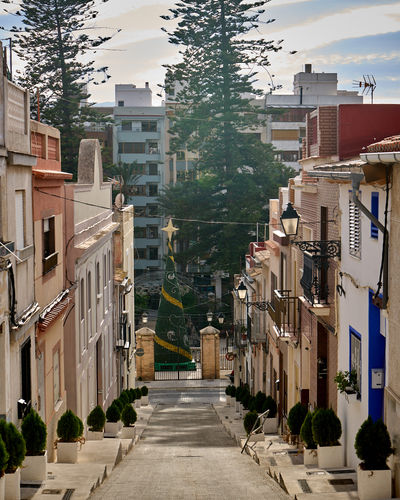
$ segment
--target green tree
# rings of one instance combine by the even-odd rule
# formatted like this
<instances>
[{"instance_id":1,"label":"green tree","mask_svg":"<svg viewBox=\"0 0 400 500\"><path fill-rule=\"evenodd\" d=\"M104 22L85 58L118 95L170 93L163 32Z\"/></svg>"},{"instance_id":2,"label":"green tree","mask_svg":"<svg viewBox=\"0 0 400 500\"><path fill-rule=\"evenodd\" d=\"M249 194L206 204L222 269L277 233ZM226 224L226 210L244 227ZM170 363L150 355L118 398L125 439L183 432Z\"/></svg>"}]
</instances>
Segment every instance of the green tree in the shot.
<instances>
[{"instance_id":1,"label":"green tree","mask_svg":"<svg viewBox=\"0 0 400 500\"><path fill-rule=\"evenodd\" d=\"M96 113L88 106L81 106L82 101L86 101L89 97L87 86L88 82L99 83L97 74L101 75L102 83L108 80L107 67L96 68L92 56L99 47L112 37L91 35L94 21L98 14L95 0L21 0L16 16L20 17L21 24L11 29L15 50L25 65L23 73L18 78L19 83L35 92L35 96L31 100L32 116L37 118L37 105L36 92L39 96L40 112L41 120L60 129L61 135L61 148L63 169L76 175L79 143L84 136L84 123L104 120L100 114ZM10 0L5 0L1 3L11 3ZM109 0L102 0L103 4Z\"/></svg>"},{"instance_id":2,"label":"green tree","mask_svg":"<svg viewBox=\"0 0 400 500\"><path fill-rule=\"evenodd\" d=\"M169 186L160 201L166 213L178 219L201 219L218 223L208 225L190 222L180 224L178 239L182 242L182 263L198 258L205 259L217 269L239 271L239 259L254 236L257 222L266 222L269 198L276 197L278 186L285 184L293 171L275 161L271 145L262 144L256 132L264 124L265 112L246 96L261 94L253 86L256 75L254 68L268 64L268 51L279 51L282 45L261 38L251 39L251 33L259 24L267 1L233 0L186 0L175 5L164 19L179 21L169 36L170 43L181 46L182 62L167 66L166 91L175 85L178 90L172 109L170 152L186 149L198 155L194 165L195 175L193 181L186 181L183 185ZM228 222L240 222L239 226Z\"/></svg>"}]
</instances>

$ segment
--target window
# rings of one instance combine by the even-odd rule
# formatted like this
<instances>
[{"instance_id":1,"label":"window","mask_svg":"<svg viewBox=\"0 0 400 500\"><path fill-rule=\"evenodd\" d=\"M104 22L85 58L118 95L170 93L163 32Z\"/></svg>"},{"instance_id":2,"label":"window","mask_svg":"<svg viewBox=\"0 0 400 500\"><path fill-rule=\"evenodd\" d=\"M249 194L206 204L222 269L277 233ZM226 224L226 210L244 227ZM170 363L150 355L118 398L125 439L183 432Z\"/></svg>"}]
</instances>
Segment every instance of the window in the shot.
<instances>
[{"instance_id":1,"label":"window","mask_svg":"<svg viewBox=\"0 0 400 500\"><path fill-rule=\"evenodd\" d=\"M31 135L31 144L32 154L37 157L41 158L45 158L45 138L44 134L41 134L36 132L32 132Z\"/></svg>"},{"instance_id":2,"label":"window","mask_svg":"<svg viewBox=\"0 0 400 500\"><path fill-rule=\"evenodd\" d=\"M135 238L146 238L146 227L135 227Z\"/></svg>"},{"instance_id":3,"label":"window","mask_svg":"<svg viewBox=\"0 0 400 500\"><path fill-rule=\"evenodd\" d=\"M158 247L150 247L149 250L149 260L158 260Z\"/></svg>"},{"instance_id":4,"label":"window","mask_svg":"<svg viewBox=\"0 0 400 500\"><path fill-rule=\"evenodd\" d=\"M145 174L145 164L138 164L136 163L132 165L132 174L135 175L141 175Z\"/></svg>"},{"instance_id":5,"label":"window","mask_svg":"<svg viewBox=\"0 0 400 500\"><path fill-rule=\"evenodd\" d=\"M298 141L299 135L299 130L297 129L275 129L271 131L271 140L274 141Z\"/></svg>"},{"instance_id":6,"label":"window","mask_svg":"<svg viewBox=\"0 0 400 500\"><path fill-rule=\"evenodd\" d=\"M303 274L300 283L303 289L304 296L312 303L314 302L313 289L313 262L312 257L310 254L303 252Z\"/></svg>"},{"instance_id":7,"label":"window","mask_svg":"<svg viewBox=\"0 0 400 500\"><path fill-rule=\"evenodd\" d=\"M150 217L154 217L157 216L159 211L158 206L159 205L148 205L147 209L149 218Z\"/></svg>"},{"instance_id":8,"label":"window","mask_svg":"<svg viewBox=\"0 0 400 500\"><path fill-rule=\"evenodd\" d=\"M142 121L141 124L141 131L144 132L157 132L157 121L151 120L153 121Z\"/></svg>"},{"instance_id":9,"label":"window","mask_svg":"<svg viewBox=\"0 0 400 500\"><path fill-rule=\"evenodd\" d=\"M118 153L123 154L141 154L145 153L145 143L137 142L122 142L118 144Z\"/></svg>"},{"instance_id":10,"label":"window","mask_svg":"<svg viewBox=\"0 0 400 500\"><path fill-rule=\"evenodd\" d=\"M176 155L176 159L179 161L185 160L185 151L177 151Z\"/></svg>"},{"instance_id":11,"label":"window","mask_svg":"<svg viewBox=\"0 0 400 500\"><path fill-rule=\"evenodd\" d=\"M379 214L379 193L377 192L372 192L371 195L371 212L378 220ZM371 238L378 239L378 231L379 233L377 226L371 222L371 232L370 234Z\"/></svg>"},{"instance_id":12,"label":"window","mask_svg":"<svg viewBox=\"0 0 400 500\"><path fill-rule=\"evenodd\" d=\"M47 156L49 160L59 160L59 139L54 137L49 136L48 139L48 151Z\"/></svg>"},{"instance_id":13,"label":"window","mask_svg":"<svg viewBox=\"0 0 400 500\"><path fill-rule=\"evenodd\" d=\"M349 202L349 251L350 255L361 258L361 227L360 212L358 208L350 199Z\"/></svg>"},{"instance_id":14,"label":"window","mask_svg":"<svg viewBox=\"0 0 400 500\"><path fill-rule=\"evenodd\" d=\"M146 186L144 185L134 185L136 186L131 186L129 190L130 194L134 196L146 196Z\"/></svg>"},{"instance_id":15,"label":"window","mask_svg":"<svg viewBox=\"0 0 400 500\"><path fill-rule=\"evenodd\" d=\"M119 100L118 103L118 107L124 107L124 101L123 100Z\"/></svg>"},{"instance_id":16,"label":"window","mask_svg":"<svg viewBox=\"0 0 400 500\"><path fill-rule=\"evenodd\" d=\"M23 249L25 246L25 192L21 190L22 191L15 191L15 228L16 234L15 241L16 249Z\"/></svg>"},{"instance_id":17,"label":"window","mask_svg":"<svg viewBox=\"0 0 400 500\"><path fill-rule=\"evenodd\" d=\"M158 164L151 163L150 165L149 163L149 175L158 175Z\"/></svg>"},{"instance_id":18,"label":"window","mask_svg":"<svg viewBox=\"0 0 400 500\"><path fill-rule=\"evenodd\" d=\"M144 248L138 248L137 247L136 252L137 259L146 259L146 249Z\"/></svg>"},{"instance_id":19,"label":"window","mask_svg":"<svg viewBox=\"0 0 400 500\"><path fill-rule=\"evenodd\" d=\"M107 264L106 255L103 255L103 303L103 313L104 315L107 309Z\"/></svg>"},{"instance_id":20,"label":"window","mask_svg":"<svg viewBox=\"0 0 400 500\"><path fill-rule=\"evenodd\" d=\"M158 142L152 141L150 142L148 142L148 154L159 154L159 147Z\"/></svg>"},{"instance_id":21,"label":"window","mask_svg":"<svg viewBox=\"0 0 400 500\"><path fill-rule=\"evenodd\" d=\"M149 196L157 196L158 194L158 185L156 184L149 184Z\"/></svg>"},{"instance_id":22,"label":"window","mask_svg":"<svg viewBox=\"0 0 400 500\"><path fill-rule=\"evenodd\" d=\"M91 338L93 333L92 330L92 280L91 273L89 270L87 277L87 299L88 319L88 333L90 338Z\"/></svg>"},{"instance_id":23,"label":"window","mask_svg":"<svg viewBox=\"0 0 400 500\"><path fill-rule=\"evenodd\" d=\"M132 121L128 121L124 120L121 123L121 129L124 131L132 131Z\"/></svg>"},{"instance_id":24,"label":"window","mask_svg":"<svg viewBox=\"0 0 400 500\"><path fill-rule=\"evenodd\" d=\"M43 219L42 223L43 233L43 274L45 274L56 267L58 261L57 257L57 253L55 253L55 216L49 218Z\"/></svg>"},{"instance_id":25,"label":"window","mask_svg":"<svg viewBox=\"0 0 400 500\"><path fill-rule=\"evenodd\" d=\"M159 237L158 230L158 226L148 226L148 235L149 239L155 239Z\"/></svg>"},{"instance_id":26,"label":"window","mask_svg":"<svg viewBox=\"0 0 400 500\"><path fill-rule=\"evenodd\" d=\"M80 303L79 301L80 307L80 323L79 342L80 352L81 354L84 350L85 344L84 346L85 334L85 294L84 279L82 278L80 282L80 288L79 293Z\"/></svg>"},{"instance_id":27,"label":"window","mask_svg":"<svg viewBox=\"0 0 400 500\"><path fill-rule=\"evenodd\" d=\"M135 206L134 209L135 213L135 217L145 217L146 215L146 207L144 206Z\"/></svg>"},{"instance_id":28,"label":"window","mask_svg":"<svg viewBox=\"0 0 400 500\"><path fill-rule=\"evenodd\" d=\"M361 335L350 326L350 362L349 371L355 371L357 375L357 384L361 394Z\"/></svg>"},{"instance_id":29,"label":"window","mask_svg":"<svg viewBox=\"0 0 400 500\"><path fill-rule=\"evenodd\" d=\"M298 151L276 151L274 154L274 158L276 161L291 162L297 162L298 160L299 155Z\"/></svg>"},{"instance_id":30,"label":"window","mask_svg":"<svg viewBox=\"0 0 400 500\"><path fill-rule=\"evenodd\" d=\"M60 354L58 348L53 354L53 397L54 407L60 399L61 398L60 387Z\"/></svg>"}]
</instances>

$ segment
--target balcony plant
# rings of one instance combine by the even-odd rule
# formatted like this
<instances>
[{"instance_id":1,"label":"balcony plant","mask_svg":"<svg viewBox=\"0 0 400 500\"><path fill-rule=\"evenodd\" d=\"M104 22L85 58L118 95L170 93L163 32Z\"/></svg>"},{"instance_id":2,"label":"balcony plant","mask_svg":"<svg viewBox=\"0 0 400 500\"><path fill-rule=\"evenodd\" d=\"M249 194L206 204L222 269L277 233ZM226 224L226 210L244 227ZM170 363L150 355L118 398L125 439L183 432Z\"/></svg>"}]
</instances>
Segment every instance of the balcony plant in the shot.
<instances>
[{"instance_id":1,"label":"balcony plant","mask_svg":"<svg viewBox=\"0 0 400 500\"><path fill-rule=\"evenodd\" d=\"M5 477L4 472L8 462L9 456L4 442L1 436L0 437L0 499L4 499L5 483Z\"/></svg>"},{"instance_id":2,"label":"balcony plant","mask_svg":"<svg viewBox=\"0 0 400 500\"><path fill-rule=\"evenodd\" d=\"M334 378L334 382L335 382L340 393L345 393L347 401L349 395L356 395L358 399L360 396L360 391L357 379L357 372L354 370L350 371L338 371Z\"/></svg>"},{"instance_id":3,"label":"balcony plant","mask_svg":"<svg viewBox=\"0 0 400 500\"><path fill-rule=\"evenodd\" d=\"M87 424L89 427L87 433L87 440L102 440L104 436L104 427L106 419L105 413L101 407L98 404L89 414L87 418Z\"/></svg>"},{"instance_id":4,"label":"balcony plant","mask_svg":"<svg viewBox=\"0 0 400 500\"><path fill-rule=\"evenodd\" d=\"M45 424L37 412L32 407L23 419L21 427L22 434L26 444L26 454L22 470L21 471L21 478L23 482L42 481L46 480L47 476L47 453L46 449L47 429Z\"/></svg>"},{"instance_id":5,"label":"balcony plant","mask_svg":"<svg viewBox=\"0 0 400 500\"><path fill-rule=\"evenodd\" d=\"M64 463L77 463L78 447L83 441L82 437L83 431L83 426L82 422L71 410L67 410L60 418L57 425L57 431L58 439L56 443L57 451L57 462Z\"/></svg>"},{"instance_id":6,"label":"balcony plant","mask_svg":"<svg viewBox=\"0 0 400 500\"><path fill-rule=\"evenodd\" d=\"M5 470L5 498L19 498L20 494L20 468L24 460L26 452L26 446L22 434L17 429L14 424L5 422L4 420L0 420L0 434L7 450L8 458L7 464Z\"/></svg>"},{"instance_id":7,"label":"balcony plant","mask_svg":"<svg viewBox=\"0 0 400 500\"><path fill-rule=\"evenodd\" d=\"M379 419L374 423L370 415L362 424L356 435L355 442L355 448L357 456L362 461L359 466L357 472L357 481L358 493L360 500L375 500L391 498L391 471L387 465L387 460L394 451L391 445L390 437L385 424Z\"/></svg>"},{"instance_id":8,"label":"balcony plant","mask_svg":"<svg viewBox=\"0 0 400 500\"><path fill-rule=\"evenodd\" d=\"M313 414L312 421L312 432L314 441L317 443L318 457L318 466L323 468L344 466L344 458L343 447L339 442L342 433L341 422L332 409L320 409Z\"/></svg>"},{"instance_id":9,"label":"balcony plant","mask_svg":"<svg viewBox=\"0 0 400 500\"><path fill-rule=\"evenodd\" d=\"M291 436L292 442L298 442L301 427L303 423L307 413L307 407L299 402L293 406L289 412L287 420L287 424L289 428Z\"/></svg>"},{"instance_id":10,"label":"balcony plant","mask_svg":"<svg viewBox=\"0 0 400 500\"><path fill-rule=\"evenodd\" d=\"M124 425L122 429L122 438L127 439L134 439L136 432L135 423L137 419L137 414L135 410L131 404L127 404L124 408L121 414L121 419Z\"/></svg>"},{"instance_id":11,"label":"balcony plant","mask_svg":"<svg viewBox=\"0 0 400 500\"><path fill-rule=\"evenodd\" d=\"M149 392L147 386L146 387L145 385L140 388L141 392L141 396L142 396L141 400L141 404L145 406L146 406L149 404L148 393Z\"/></svg>"},{"instance_id":12,"label":"balcony plant","mask_svg":"<svg viewBox=\"0 0 400 500\"><path fill-rule=\"evenodd\" d=\"M120 407L115 399L106 411L106 421L104 431L108 436L112 437L116 437L121 429L120 421L121 413Z\"/></svg>"},{"instance_id":13,"label":"balcony plant","mask_svg":"<svg viewBox=\"0 0 400 500\"><path fill-rule=\"evenodd\" d=\"M304 444L304 465L315 465L318 463L317 458L317 445L314 440L312 432L312 421L313 413L309 411L306 416L301 427L300 432L300 437Z\"/></svg>"},{"instance_id":14,"label":"balcony plant","mask_svg":"<svg viewBox=\"0 0 400 500\"><path fill-rule=\"evenodd\" d=\"M272 396L268 395L265 399L262 408L262 413L269 410L267 417L264 422L263 429L265 434L276 434L278 427L277 406L276 402Z\"/></svg>"}]
</instances>

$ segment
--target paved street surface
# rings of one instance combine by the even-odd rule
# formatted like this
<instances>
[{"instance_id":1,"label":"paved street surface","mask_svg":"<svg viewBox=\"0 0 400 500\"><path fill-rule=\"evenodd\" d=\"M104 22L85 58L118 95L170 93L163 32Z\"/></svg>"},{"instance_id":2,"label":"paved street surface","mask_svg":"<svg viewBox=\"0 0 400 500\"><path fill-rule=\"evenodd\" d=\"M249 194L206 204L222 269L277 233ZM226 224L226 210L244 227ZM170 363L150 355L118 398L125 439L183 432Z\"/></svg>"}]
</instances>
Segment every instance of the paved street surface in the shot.
<instances>
[{"instance_id":1,"label":"paved street surface","mask_svg":"<svg viewBox=\"0 0 400 500\"><path fill-rule=\"evenodd\" d=\"M158 404L140 442L114 470L111 475L92 495L91 499L138 499L142 500L151 499L175 500L182 499L231 499L236 500L257 498L276 500L290 498L247 455L240 455L240 449L224 431L211 405L204 402L206 396L204 390L196 391L188 389L188 393L174 391L157 395L156 390L152 391L152 399L169 399L174 402L186 397L187 402ZM219 398L219 391L215 390L211 398Z\"/></svg>"}]
</instances>

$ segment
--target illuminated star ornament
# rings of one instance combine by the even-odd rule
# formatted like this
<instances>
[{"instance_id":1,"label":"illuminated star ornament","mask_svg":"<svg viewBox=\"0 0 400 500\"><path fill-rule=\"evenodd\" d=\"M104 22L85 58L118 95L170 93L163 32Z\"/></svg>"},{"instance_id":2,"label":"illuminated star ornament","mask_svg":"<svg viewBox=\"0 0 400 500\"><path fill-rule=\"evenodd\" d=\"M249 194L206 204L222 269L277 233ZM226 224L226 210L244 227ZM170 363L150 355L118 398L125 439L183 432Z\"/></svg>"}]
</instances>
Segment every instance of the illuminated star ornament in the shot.
<instances>
[{"instance_id":1,"label":"illuminated star ornament","mask_svg":"<svg viewBox=\"0 0 400 500\"><path fill-rule=\"evenodd\" d=\"M172 219L169 219L168 225L165 227L161 229L166 232L168 236L168 240L171 242L173 233L179 230L179 228L174 227L172 221Z\"/></svg>"}]
</instances>

